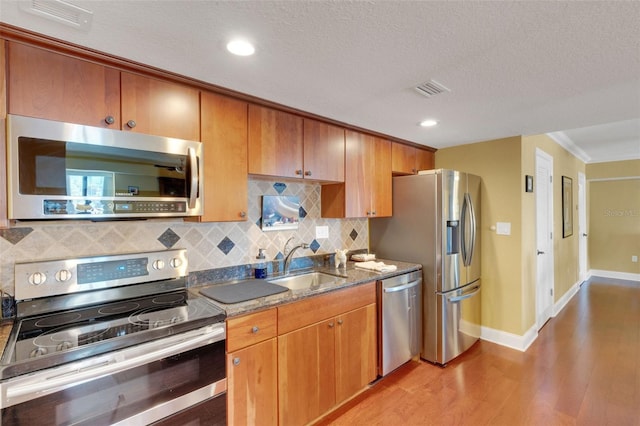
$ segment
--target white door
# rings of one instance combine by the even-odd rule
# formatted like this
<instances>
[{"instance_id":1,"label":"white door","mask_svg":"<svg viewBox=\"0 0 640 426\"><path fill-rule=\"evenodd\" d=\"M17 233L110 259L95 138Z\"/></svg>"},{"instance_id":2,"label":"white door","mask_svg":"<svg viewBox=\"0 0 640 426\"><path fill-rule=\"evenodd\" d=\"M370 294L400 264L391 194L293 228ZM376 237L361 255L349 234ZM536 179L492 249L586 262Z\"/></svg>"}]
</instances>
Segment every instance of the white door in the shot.
<instances>
[{"instance_id":1,"label":"white door","mask_svg":"<svg viewBox=\"0 0 640 426\"><path fill-rule=\"evenodd\" d=\"M587 234L586 211L586 181L584 173L578 173L578 219L579 241L579 281L581 282L585 280L587 276Z\"/></svg>"},{"instance_id":2,"label":"white door","mask_svg":"<svg viewBox=\"0 0 640 426\"><path fill-rule=\"evenodd\" d=\"M542 150L536 149L536 174L535 178L536 210L536 249L537 254L536 279L536 323L538 331L551 317L553 310L554 266L553 243L553 158Z\"/></svg>"}]
</instances>

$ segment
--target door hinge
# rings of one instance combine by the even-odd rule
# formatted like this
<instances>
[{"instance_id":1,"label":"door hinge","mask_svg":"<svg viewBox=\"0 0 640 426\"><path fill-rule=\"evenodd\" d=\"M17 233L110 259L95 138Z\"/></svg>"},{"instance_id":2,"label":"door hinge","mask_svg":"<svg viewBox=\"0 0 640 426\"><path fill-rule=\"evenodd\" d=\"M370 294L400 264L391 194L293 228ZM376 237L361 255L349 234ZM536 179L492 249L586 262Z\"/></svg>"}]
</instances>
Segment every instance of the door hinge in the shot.
<instances>
[{"instance_id":1,"label":"door hinge","mask_svg":"<svg viewBox=\"0 0 640 426\"><path fill-rule=\"evenodd\" d=\"M550 289L550 296L553 296L553 289Z\"/></svg>"},{"instance_id":2,"label":"door hinge","mask_svg":"<svg viewBox=\"0 0 640 426\"><path fill-rule=\"evenodd\" d=\"M551 175L550 177L550 183L554 182L553 181L553 177Z\"/></svg>"},{"instance_id":3,"label":"door hinge","mask_svg":"<svg viewBox=\"0 0 640 426\"><path fill-rule=\"evenodd\" d=\"M550 239L553 240L553 234L554 233L550 232Z\"/></svg>"}]
</instances>

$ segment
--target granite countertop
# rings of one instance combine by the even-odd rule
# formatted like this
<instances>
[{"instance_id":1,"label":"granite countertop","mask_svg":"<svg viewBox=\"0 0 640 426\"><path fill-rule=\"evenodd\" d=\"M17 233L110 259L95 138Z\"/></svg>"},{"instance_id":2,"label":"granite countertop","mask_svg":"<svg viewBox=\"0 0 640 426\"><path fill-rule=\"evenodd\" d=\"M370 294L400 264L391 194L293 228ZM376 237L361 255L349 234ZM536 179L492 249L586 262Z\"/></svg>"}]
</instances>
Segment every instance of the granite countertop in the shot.
<instances>
[{"instance_id":1,"label":"granite countertop","mask_svg":"<svg viewBox=\"0 0 640 426\"><path fill-rule=\"evenodd\" d=\"M421 269L421 265L417 264L381 259L376 259L377 262L383 262L387 265L395 265L397 269L393 271L379 273L355 267L354 262L349 261L346 268L317 268L292 271L290 275L294 275L314 271L327 273L333 275L339 275L338 280L332 283L321 285L317 287L294 290L289 290L285 292L233 304L224 304L212 299L208 299L217 306L226 311L227 317L232 317L272 307L313 296L354 286L369 282L383 279ZM209 285L205 283L201 286L190 288L197 293L201 290L217 285L223 285L232 284L240 281L232 281L227 283L218 283ZM267 280L276 279L281 277L267 277Z\"/></svg>"}]
</instances>

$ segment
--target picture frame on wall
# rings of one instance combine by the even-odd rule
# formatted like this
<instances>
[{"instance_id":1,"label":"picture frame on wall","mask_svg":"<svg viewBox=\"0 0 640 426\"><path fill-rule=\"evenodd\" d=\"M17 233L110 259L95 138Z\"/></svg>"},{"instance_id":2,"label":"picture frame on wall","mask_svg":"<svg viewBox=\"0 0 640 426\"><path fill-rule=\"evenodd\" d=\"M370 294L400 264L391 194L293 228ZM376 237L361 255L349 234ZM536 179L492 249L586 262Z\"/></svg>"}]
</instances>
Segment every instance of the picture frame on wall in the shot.
<instances>
[{"instance_id":1,"label":"picture frame on wall","mask_svg":"<svg viewBox=\"0 0 640 426\"><path fill-rule=\"evenodd\" d=\"M572 179L566 176L562 176L562 214L563 234L563 238L570 237L573 233L573 204Z\"/></svg>"}]
</instances>

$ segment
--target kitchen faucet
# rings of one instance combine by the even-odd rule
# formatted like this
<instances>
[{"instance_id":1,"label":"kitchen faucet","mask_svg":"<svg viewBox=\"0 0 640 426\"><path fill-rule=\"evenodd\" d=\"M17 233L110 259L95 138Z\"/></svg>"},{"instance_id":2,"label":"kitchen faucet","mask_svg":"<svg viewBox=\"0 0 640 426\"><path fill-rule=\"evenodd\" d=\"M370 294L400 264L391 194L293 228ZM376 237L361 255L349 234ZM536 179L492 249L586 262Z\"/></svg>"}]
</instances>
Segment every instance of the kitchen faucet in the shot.
<instances>
[{"instance_id":1,"label":"kitchen faucet","mask_svg":"<svg viewBox=\"0 0 640 426\"><path fill-rule=\"evenodd\" d=\"M289 251L284 260L283 276L284 275L288 275L289 273L292 256L295 251L300 248L304 249L308 249L310 244L302 243L296 246L295 246ZM285 244L284 248L285 254L286 252L287 246L288 244L294 237L290 237Z\"/></svg>"}]
</instances>

